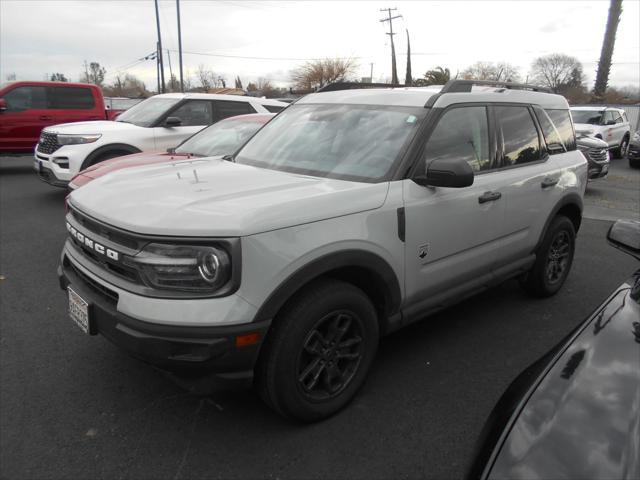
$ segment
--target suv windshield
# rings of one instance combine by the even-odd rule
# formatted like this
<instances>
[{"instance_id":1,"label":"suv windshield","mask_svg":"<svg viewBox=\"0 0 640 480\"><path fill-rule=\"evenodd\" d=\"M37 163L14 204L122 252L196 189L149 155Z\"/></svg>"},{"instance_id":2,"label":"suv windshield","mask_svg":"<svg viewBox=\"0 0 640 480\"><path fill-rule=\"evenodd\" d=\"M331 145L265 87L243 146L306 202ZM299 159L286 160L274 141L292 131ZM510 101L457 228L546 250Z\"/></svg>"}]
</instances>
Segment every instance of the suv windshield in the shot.
<instances>
[{"instance_id":1,"label":"suv windshield","mask_svg":"<svg viewBox=\"0 0 640 480\"><path fill-rule=\"evenodd\" d=\"M115 121L129 123L143 127L148 127L152 125L168 110L173 106L180 102L182 98L155 98L153 97L141 102L119 115Z\"/></svg>"},{"instance_id":2,"label":"suv windshield","mask_svg":"<svg viewBox=\"0 0 640 480\"><path fill-rule=\"evenodd\" d=\"M602 117L604 112L599 110L571 110L571 113L574 123L587 124L597 125L601 124Z\"/></svg>"},{"instance_id":3,"label":"suv windshield","mask_svg":"<svg viewBox=\"0 0 640 480\"><path fill-rule=\"evenodd\" d=\"M417 130L421 119L426 115L427 109L413 107L323 104L304 104L288 107L261 130L242 148L236 157L236 163L314 176L369 182L381 180L388 175L402 152Z\"/></svg>"},{"instance_id":4,"label":"suv windshield","mask_svg":"<svg viewBox=\"0 0 640 480\"><path fill-rule=\"evenodd\" d=\"M228 119L219 122L202 130L188 139L175 149L175 153L190 154L198 156L210 156L232 154L256 132L267 120Z\"/></svg>"}]
</instances>

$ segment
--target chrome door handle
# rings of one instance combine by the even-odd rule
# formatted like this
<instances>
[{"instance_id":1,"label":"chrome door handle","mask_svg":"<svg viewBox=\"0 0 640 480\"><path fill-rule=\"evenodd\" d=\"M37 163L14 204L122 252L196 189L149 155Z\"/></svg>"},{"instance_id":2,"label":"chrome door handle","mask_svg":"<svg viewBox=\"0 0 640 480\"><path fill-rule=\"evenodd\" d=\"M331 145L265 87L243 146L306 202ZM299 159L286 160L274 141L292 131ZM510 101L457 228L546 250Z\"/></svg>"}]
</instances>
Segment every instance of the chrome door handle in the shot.
<instances>
[{"instance_id":1,"label":"chrome door handle","mask_svg":"<svg viewBox=\"0 0 640 480\"><path fill-rule=\"evenodd\" d=\"M501 198L501 193L499 192L487 191L482 195L478 198L478 202L481 204L492 201L495 201Z\"/></svg>"},{"instance_id":2,"label":"chrome door handle","mask_svg":"<svg viewBox=\"0 0 640 480\"><path fill-rule=\"evenodd\" d=\"M559 181L559 179L557 178L546 177L541 183L541 188L547 188L555 186Z\"/></svg>"}]
</instances>

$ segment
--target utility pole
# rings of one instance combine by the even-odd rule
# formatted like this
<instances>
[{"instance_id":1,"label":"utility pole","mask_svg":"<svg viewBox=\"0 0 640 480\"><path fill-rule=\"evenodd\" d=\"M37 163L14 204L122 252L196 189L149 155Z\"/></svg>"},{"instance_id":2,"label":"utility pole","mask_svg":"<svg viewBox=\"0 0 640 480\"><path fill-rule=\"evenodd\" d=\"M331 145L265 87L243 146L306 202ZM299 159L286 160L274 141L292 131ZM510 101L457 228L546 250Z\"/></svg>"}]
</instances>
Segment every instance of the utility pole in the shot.
<instances>
[{"instance_id":1,"label":"utility pole","mask_svg":"<svg viewBox=\"0 0 640 480\"><path fill-rule=\"evenodd\" d=\"M156 19L158 40L157 44L158 60L158 64L160 72L161 85L162 89L162 93L165 93L165 84L163 58L162 46L161 37L160 23L159 14L158 0L154 0L155 6Z\"/></svg>"},{"instance_id":2,"label":"utility pole","mask_svg":"<svg viewBox=\"0 0 640 480\"><path fill-rule=\"evenodd\" d=\"M161 92L160 73L160 62L158 54L158 48L159 50L158 41L156 44L156 53L155 58L156 62L157 74L157 89L158 93L163 93Z\"/></svg>"},{"instance_id":3,"label":"utility pole","mask_svg":"<svg viewBox=\"0 0 640 480\"><path fill-rule=\"evenodd\" d=\"M173 85L174 79L172 71L171 61L170 56L170 52L168 48L167 50L167 54L170 72L170 76L169 85L172 91L173 91Z\"/></svg>"},{"instance_id":4,"label":"utility pole","mask_svg":"<svg viewBox=\"0 0 640 480\"><path fill-rule=\"evenodd\" d=\"M385 9L380 9L381 13L386 11L388 14L388 18L380 19L380 23L389 22L389 27L390 31L386 34L390 36L391 42L392 68L392 84L397 86L398 82L396 63L395 49L393 37L396 34L393 32L392 21L398 18L402 18L401 15L392 16L391 12L397 10L397 8L387 8Z\"/></svg>"},{"instance_id":5,"label":"utility pole","mask_svg":"<svg viewBox=\"0 0 640 480\"><path fill-rule=\"evenodd\" d=\"M370 63L370 82L373 83L373 67L374 63Z\"/></svg>"},{"instance_id":6,"label":"utility pole","mask_svg":"<svg viewBox=\"0 0 640 480\"><path fill-rule=\"evenodd\" d=\"M180 0L176 0L177 16L178 45L179 55L179 60L180 82L180 89L182 93L184 93L183 70L182 48L181 33L180 7Z\"/></svg>"}]
</instances>

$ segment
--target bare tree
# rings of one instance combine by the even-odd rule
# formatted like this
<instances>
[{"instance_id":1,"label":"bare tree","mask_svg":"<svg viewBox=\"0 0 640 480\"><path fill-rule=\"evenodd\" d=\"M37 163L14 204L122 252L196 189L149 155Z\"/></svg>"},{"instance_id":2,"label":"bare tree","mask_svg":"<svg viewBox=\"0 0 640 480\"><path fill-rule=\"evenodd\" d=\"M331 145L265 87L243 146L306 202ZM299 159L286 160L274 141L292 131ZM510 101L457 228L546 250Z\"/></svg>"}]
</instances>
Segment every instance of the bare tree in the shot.
<instances>
[{"instance_id":1,"label":"bare tree","mask_svg":"<svg viewBox=\"0 0 640 480\"><path fill-rule=\"evenodd\" d=\"M6 81L9 82L15 81L16 79L17 78L15 73L13 72L6 75Z\"/></svg>"},{"instance_id":2,"label":"bare tree","mask_svg":"<svg viewBox=\"0 0 640 480\"><path fill-rule=\"evenodd\" d=\"M605 34L602 47L593 94L596 100L604 96L608 82L617 29L622 11L622 0L611 0Z\"/></svg>"},{"instance_id":3,"label":"bare tree","mask_svg":"<svg viewBox=\"0 0 640 480\"><path fill-rule=\"evenodd\" d=\"M124 74L126 75L117 74L112 85L103 87L104 94L108 96L117 96L133 98L146 98L152 94L146 89L146 84L132 74Z\"/></svg>"},{"instance_id":4,"label":"bare tree","mask_svg":"<svg viewBox=\"0 0 640 480\"><path fill-rule=\"evenodd\" d=\"M84 72L82 76L81 75L81 80L86 83L91 83L99 86L103 85L106 73L106 69L100 66L99 62L93 62L87 63L85 60L84 65Z\"/></svg>"},{"instance_id":5,"label":"bare tree","mask_svg":"<svg viewBox=\"0 0 640 480\"><path fill-rule=\"evenodd\" d=\"M50 78L51 81L68 82L68 80L64 74L60 73L55 73L51 75Z\"/></svg>"},{"instance_id":6,"label":"bare tree","mask_svg":"<svg viewBox=\"0 0 640 480\"><path fill-rule=\"evenodd\" d=\"M518 81L520 77L518 68L506 62L498 62L498 63L479 61L468 67L462 73L463 79L484 80L507 81Z\"/></svg>"},{"instance_id":7,"label":"bare tree","mask_svg":"<svg viewBox=\"0 0 640 480\"><path fill-rule=\"evenodd\" d=\"M582 82L582 64L574 57L563 54L556 53L536 58L533 62L530 75L536 83L543 85L548 87L557 93L561 92L563 88L570 86L579 86Z\"/></svg>"},{"instance_id":8,"label":"bare tree","mask_svg":"<svg viewBox=\"0 0 640 480\"><path fill-rule=\"evenodd\" d=\"M196 73L196 75L200 83L201 88L206 91L207 91L216 85L218 76L211 70L204 65L200 64Z\"/></svg>"},{"instance_id":9,"label":"bare tree","mask_svg":"<svg viewBox=\"0 0 640 480\"><path fill-rule=\"evenodd\" d=\"M306 89L320 88L330 83L343 80L354 73L357 66L354 60L336 58L334 59L327 59L308 62L292 71L291 78L297 88Z\"/></svg>"}]
</instances>

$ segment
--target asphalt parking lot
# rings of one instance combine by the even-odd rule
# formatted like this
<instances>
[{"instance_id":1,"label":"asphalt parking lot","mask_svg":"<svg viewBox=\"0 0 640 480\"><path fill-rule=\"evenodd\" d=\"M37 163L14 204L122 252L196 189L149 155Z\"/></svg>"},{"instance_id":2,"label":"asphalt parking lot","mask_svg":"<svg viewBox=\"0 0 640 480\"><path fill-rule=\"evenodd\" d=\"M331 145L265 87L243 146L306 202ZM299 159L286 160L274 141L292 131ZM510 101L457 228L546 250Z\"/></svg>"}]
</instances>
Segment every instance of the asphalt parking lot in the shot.
<instances>
[{"instance_id":1,"label":"asphalt parking lot","mask_svg":"<svg viewBox=\"0 0 640 480\"><path fill-rule=\"evenodd\" d=\"M640 170L631 171L625 161L614 159L610 176L589 186L584 221L578 236L576 257L567 283L557 296L543 300L529 299L513 280L384 339L366 385L349 408L325 422L305 426L286 421L269 410L251 391L233 391L201 397L187 393L157 371L128 357L101 337L87 337L68 319L66 298L57 283L56 267L65 236L63 200L66 192L40 182L33 173L29 157L1 157L0 166L0 478L57 479L131 478L168 479L193 478L460 478L472 454L477 435L500 394L520 371L546 352L607 297L610 292L638 267L637 262L606 244L605 235L612 218L637 216L640 209Z\"/></svg>"}]
</instances>

